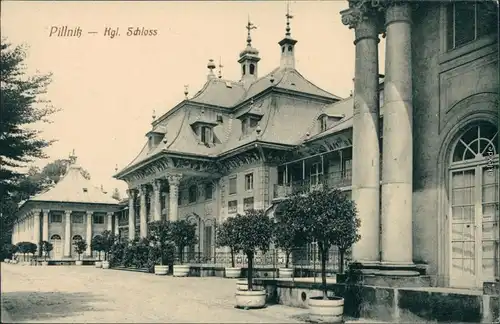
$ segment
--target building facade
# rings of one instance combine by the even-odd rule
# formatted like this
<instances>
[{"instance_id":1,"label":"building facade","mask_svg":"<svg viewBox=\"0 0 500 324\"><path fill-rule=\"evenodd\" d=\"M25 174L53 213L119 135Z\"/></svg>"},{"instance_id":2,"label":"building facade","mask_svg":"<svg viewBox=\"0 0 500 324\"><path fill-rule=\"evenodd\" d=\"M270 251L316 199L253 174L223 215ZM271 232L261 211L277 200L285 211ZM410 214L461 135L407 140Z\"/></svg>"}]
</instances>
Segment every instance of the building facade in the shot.
<instances>
[{"instance_id":1,"label":"building facade","mask_svg":"<svg viewBox=\"0 0 500 324\"><path fill-rule=\"evenodd\" d=\"M352 0L347 10L341 12L343 23L354 30L356 52L355 83L353 96L342 98L318 88L295 69L295 50L297 42L291 35L288 14L285 36L277 45L281 57L279 66L264 76L259 76L259 51L252 46L251 30L254 26L249 22L247 45L240 54L241 78L238 82L215 76L213 60L209 60L207 82L198 93L184 100L153 122L145 145L137 157L114 177L128 182L128 209L121 214L120 228L130 239L146 236L148 221L164 219L189 219L198 224L199 243L197 249L209 259L214 251L215 229L218 223L249 208L271 209L279 200L296 191L338 188L345 191L356 202L361 220L361 240L353 247L352 258L367 272L414 276L420 266L425 265L433 285L476 289L486 282L500 279L500 254L498 144L498 40L496 2L409 2ZM385 71L378 71L378 43L381 36L386 37Z\"/></svg>"},{"instance_id":2,"label":"building facade","mask_svg":"<svg viewBox=\"0 0 500 324\"><path fill-rule=\"evenodd\" d=\"M106 230L118 233L118 223L115 214L120 210L118 202L100 188L94 186L82 173L83 169L76 163L76 156L72 155L70 159L70 164L65 175L51 188L23 202L20 206L14 226L12 237L13 244L26 241L38 244L38 255L42 255L40 244L43 240L53 244L53 249L49 254L49 258L53 260L73 260L78 258L73 246L75 240L82 239L86 241L89 247L82 257L91 259L96 257L96 252L91 250L91 239Z\"/></svg>"}]
</instances>

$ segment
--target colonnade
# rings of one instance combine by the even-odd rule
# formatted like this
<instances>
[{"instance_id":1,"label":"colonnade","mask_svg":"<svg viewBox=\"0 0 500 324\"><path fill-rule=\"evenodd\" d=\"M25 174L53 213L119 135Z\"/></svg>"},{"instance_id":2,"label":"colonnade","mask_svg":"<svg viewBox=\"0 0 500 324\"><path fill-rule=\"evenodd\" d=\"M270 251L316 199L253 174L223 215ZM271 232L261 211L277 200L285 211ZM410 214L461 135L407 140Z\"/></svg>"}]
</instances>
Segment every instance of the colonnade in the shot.
<instances>
[{"instance_id":1,"label":"colonnade","mask_svg":"<svg viewBox=\"0 0 500 324\"><path fill-rule=\"evenodd\" d=\"M128 216L129 240L133 240L136 236L136 230L135 223L136 219L135 210L135 201L139 195L140 206L139 207L139 233L140 237L146 237L148 232L148 224L146 200L149 188L152 187L151 206L152 221L161 220L161 192L162 184L161 179L155 179L149 184L143 184L135 188L128 189L127 192L129 199L129 212ZM167 195L167 200L164 205L168 207L168 219L175 222L178 218L178 205L179 187L182 176L181 174L169 174L165 176L168 181L169 196Z\"/></svg>"},{"instance_id":2,"label":"colonnade","mask_svg":"<svg viewBox=\"0 0 500 324\"><path fill-rule=\"evenodd\" d=\"M366 267L370 267L374 265L392 267L412 267L412 259L412 106L411 15L411 7L408 2L400 1L382 2L358 0L350 2L350 8L341 12L343 23L355 30L355 69L353 135L353 165L352 196L356 203L361 221L360 240L353 248L353 259ZM383 161L382 178L380 174L379 93L378 44L381 31L386 34L385 61L383 136Z\"/></svg>"}]
</instances>

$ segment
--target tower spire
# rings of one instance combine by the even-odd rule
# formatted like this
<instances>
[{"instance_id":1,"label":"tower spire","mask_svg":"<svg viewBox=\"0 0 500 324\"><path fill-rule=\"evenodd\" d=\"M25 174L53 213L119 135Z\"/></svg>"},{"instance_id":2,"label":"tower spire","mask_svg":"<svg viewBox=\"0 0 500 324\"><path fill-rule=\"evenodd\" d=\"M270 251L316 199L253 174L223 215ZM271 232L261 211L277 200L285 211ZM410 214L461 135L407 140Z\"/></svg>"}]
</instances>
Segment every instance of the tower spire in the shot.
<instances>
[{"instance_id":1,"label":"tower spire","mask_svg":"<svg viewBox=\"0 0 500 324\"><path fill-rule=\"evenodd\" d=\"M219 63L218 68L219 66L218 74L218 78L222 78L222 69L224 66L222 64L221 57L219 57Z\"/></svg>"},{"instance_id":2,"label":"tower spire","mask_svg":"<svg viewBox=\"0 0 500 324\"><path fill-rule=\"evenodd\" d=\"M251 47L251 40L252 42L251 35L251 30L253 29L257 29L257 28L250 20L250 16L248 16L248 22L246 28L248 32L247 39L247 47Z\"/></svg>"},{"instance_id":3,"label":"tower spire","mask_svg":"<svg viewBox=\"0 0 500 324\"><path fill-rule=\"evenodd\" d=\"M294 18L290 13L290 8L289 1L287 1L286 18L286 31L285 36L279 43L281 51L281 57L280 68L290 68L295 69L294 47L297 41L292 38L291 35L290 19Z\"/></svg>"},{"instance_id":4,"label":"tower spire","mask_svg":"<svg viewBox=\"0 0 500 324\"><path fill-rule=\"evenodd\" d=\"M289 7L289 3L287 0L287 12L285 16L286 16L286 37L291 37L291 33L290 20L291 19L294 17L290 14Z\"/></svg>"}]
</instances>

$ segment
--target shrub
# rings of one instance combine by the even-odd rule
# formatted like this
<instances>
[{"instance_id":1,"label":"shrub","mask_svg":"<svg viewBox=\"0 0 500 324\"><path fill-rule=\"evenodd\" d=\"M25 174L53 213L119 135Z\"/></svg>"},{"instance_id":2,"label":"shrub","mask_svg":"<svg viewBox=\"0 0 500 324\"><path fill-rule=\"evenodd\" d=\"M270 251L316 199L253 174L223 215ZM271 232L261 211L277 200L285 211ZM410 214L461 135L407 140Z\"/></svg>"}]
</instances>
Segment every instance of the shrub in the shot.
<instances>
[{"instance_id":1,"label":"shrub","mask_svg":"<svg viewBox=\"0 0 500 324\"><path fill-rule=\"evenodd\" d=\"M116 239L115 235L110 231L106 230L101 233L102 241L101 247L104 254L104 260L108 260L109 258L109 254L111 250L114 243L115 243Z\"/></svg>"},{"instance_id":2,"label":"shrub","mask_svg":"<svg viewBox=\"0 0 500 324\"><path fill-rule=\"evenodd\" d=\"M153 260L154 264L167 265L172 265L174 261L175 251L175 246L171 239L171 234L172 226L170 222L166 221L157 221L150 223L149 227L150 233L150 243L152 246L150 253L150 258Z\"/></svg>"},{"instance_id":3,"label":"shrub","mask_svg":"<svg viewBox=\"0 0 500 324\"><path fill-rule=\"evenodd\" d=\"M42 241L41 244L41 249L44 253L44 260L46 260L48 256L49 258L50 253L53 249L53 244L47 241Z\"/></svg>"},{"instance_id":4,"label":"shrub","mask_svg":"<svg viewBox=\"0 0 500 324\"><path fill-rule=\"evenodd\" d=\"M101 258L101 253L104 249L104 239L101 235L97 235L93 237L91 241L91 250L93 251L97 251L98 253L98 259L100 262Z\"/></svg>"}]
</instances>

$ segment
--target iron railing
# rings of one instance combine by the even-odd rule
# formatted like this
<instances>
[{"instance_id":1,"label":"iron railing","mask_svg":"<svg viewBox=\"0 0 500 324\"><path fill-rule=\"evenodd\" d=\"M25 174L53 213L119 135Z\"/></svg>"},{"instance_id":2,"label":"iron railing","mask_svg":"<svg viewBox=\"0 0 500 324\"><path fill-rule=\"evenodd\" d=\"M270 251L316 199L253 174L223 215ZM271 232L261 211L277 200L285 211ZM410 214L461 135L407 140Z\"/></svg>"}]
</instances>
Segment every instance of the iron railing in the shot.
<instances>
[{"instance_id":1,"label":"iron railing","mask_svg":"<svg viewBox=\"0 0 500 324\"><path fill-rule=\"evenodd\" d=\"M352 182L352 170L341 170L343 171L332 172L313 176L305 179L293 181L286 184L274 184L274 198L283 198L292 195L292 194L309 192L313 190L322 190L326 189L350 186Z\"/></svg>"},{"instance_id":2,"label":"iron railing","mask_svg":"<svg viewBox=\"0 0 500 324\"><path fill-rule=\"evenodd\" d=\"M297 269L308 270L318 272L321 270L321 257L315 245L311 245L311 247L294 249L290 255L288 267ZM185 261L191 265L200 265L218 267L232 267L231 252L191 252L185 253ZM275 269L285 267L286 258L284 253L278 249L272 249L264 253L257 253L254 259L254 268L271 268ZM340 255L336 247L332 247L329 251L326 263L327 271L337 273L340 271ZM248 266L248 261L246 255L239 253L235 255L235 266L243 268ZM347 269L350 258L350 253L346 253L344 257L344 269Z\"/></svg>"}]
</instances>

